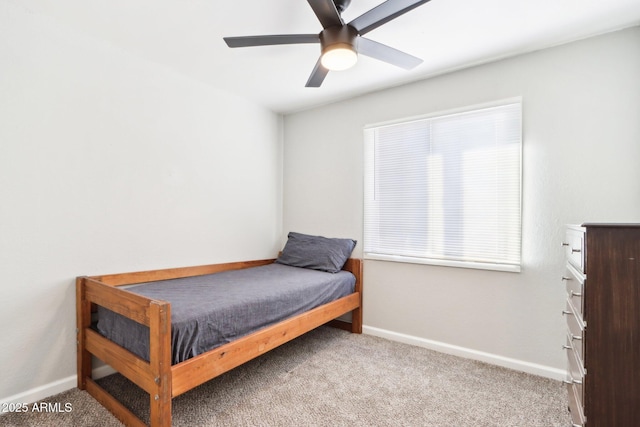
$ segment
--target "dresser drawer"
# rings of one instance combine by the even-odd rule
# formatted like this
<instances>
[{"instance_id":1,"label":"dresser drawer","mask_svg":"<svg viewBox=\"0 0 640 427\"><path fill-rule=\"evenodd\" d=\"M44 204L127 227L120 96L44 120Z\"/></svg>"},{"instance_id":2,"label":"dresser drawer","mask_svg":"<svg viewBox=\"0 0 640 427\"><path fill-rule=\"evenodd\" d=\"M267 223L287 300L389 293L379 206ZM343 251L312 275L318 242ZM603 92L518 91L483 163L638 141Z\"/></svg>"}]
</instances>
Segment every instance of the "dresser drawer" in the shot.
<instances>
[{"instance_id":1,"label":"dresser drawer","mask_svg":"<svg viewBox=\"0 0 640 427\"><path fill-rule=\"evenodd\" d=\"M574 348L567 346L568 373L568 377L565 383L573 385L576 393L579 398L580 402L584 402L584 393L583 384L585 377L585 371L581 360Z\"/></svg>"},{"instance_id":2,"label":"dresser drawer","mask_svg":"<svg viewBox=\"0 0 640 427\"><path fill-rule=\"evenodd\" d=\"M567 229L563 245L565 248L566 254L566 258L570 264L583 273L585 272L585 264L584 260L585 248L585 231L580 227L573 227Z\"/></svg>"},{"instance_id":3,"label":"dresser drawer","mask_svg":"<svg viewBox=\"0 0 640 427\"><path fill-rule=\"evenodd\" d=\"M584 296L586 279L584 275L576 270L570 263L566 268L565 274L562 278L566 285L566 289L568 297L580 318L584 321Z\"/></svg>"},{"instance_id":4,"label":"dresser drawer","mask_svg":"<svg viewBox=\"0 0 640 427\"><path fill-rule=\"evenodd\" d=\"M584 412L583 402L577 394L576 390L575 385L571 384L567 384L569 407L570 412L573 426L586 426L586 420Z\"/></svg>"},{"instance_id":5,"label":"dresser drawer","mask_svg":"<svg viewBox=\"0 0 640 427\"><path fill-rule=\"evenodd\" d=\"M584 327L580 317L576 313L570 300L567 299L566 308L563 312L566 318L568 329L568 345L574 349L580 360L582 363L584 360Z\"/></svg>"}]
</instances>

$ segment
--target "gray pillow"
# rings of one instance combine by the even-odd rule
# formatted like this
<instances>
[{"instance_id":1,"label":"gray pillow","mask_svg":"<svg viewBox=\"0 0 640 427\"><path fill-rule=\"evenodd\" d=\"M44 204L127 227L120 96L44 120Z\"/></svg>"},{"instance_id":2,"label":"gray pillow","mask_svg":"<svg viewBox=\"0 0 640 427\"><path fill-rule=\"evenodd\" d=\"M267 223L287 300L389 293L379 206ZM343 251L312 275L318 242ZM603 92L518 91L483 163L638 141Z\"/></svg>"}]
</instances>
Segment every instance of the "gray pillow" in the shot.
<instances>
[{"instance_id":1,"label":"gray pillow","mask_svg":"<svg viewBox=\"0 0 640 427\"><path fill-rule=\"evenodd\" d=\"M294 232L290 232L286 243L281 255L277 258L276 263L292 266L313 269L333 273L339 272L342 268L354 249L357 243L354 239L334 238L328 238L320 236L314 236Z\"/></svg>"}]
</instances>

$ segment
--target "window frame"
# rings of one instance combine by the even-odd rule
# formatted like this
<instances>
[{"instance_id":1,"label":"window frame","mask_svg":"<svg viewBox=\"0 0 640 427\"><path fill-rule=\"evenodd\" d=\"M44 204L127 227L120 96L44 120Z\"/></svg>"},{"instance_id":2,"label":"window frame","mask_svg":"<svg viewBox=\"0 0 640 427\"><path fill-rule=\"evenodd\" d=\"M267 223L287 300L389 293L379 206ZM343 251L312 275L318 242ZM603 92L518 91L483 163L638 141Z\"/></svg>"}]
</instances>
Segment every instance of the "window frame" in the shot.
<instances>
[{"instance_id":1,"label":"window frame","mask_svg":"<svg viewBox=\"0 0 640 427\"><path fill-rule=\"evenodd\" d=\"M363 255L364 259L453 267L520 273L522 269L522 222L523 213L522 204L523 194L523 101L522 96L508 98L425 114L365 125L363 129L364 142L363 147L364 172L363 211L363 234L364 242ZM519 244L518 249L518 264L486 262L482 261L446 259L422 257L416 257L401 255L380 254L367 252L367 239L366 226L367 208L366 204L368 180L368 161L366 157L368 140L367 133L377 128L408 123L441 117L474 112L480 110L509 105L519 103L519 131L518 136L519 148L518 157L519 161L518 166L519 171L518 180L518 194L519 198L517 205L519 210L518 229Z\"/></svg>"}]
</instances>

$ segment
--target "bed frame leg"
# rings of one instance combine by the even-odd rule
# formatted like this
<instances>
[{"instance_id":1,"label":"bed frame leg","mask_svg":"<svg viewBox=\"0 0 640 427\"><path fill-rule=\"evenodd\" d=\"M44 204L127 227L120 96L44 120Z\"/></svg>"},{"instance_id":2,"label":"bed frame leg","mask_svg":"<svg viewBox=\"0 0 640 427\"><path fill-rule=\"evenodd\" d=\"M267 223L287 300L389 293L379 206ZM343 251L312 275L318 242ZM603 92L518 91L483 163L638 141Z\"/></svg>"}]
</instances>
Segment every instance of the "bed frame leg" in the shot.
<instances>
[{"instance_id":1,"label":"bed frame leg","mask_svg":"<svg viewBox=\"0 0 640 427\"><path fill-rule=\"evenodd\" d=\"M169 303L153 301L150 306L150 367L154 377L154 381L155 385L153 390L150 394L150 425L153 427L171 427L172 421L172 386L171 363L171 336L170 307Z\"/></svg>"},{"instance_id":2,"label":"bed frame leg","mask_svg":"<svg viewBox=\"0 0 640 427\"><path fill-rule=\"evenodd\" d=\"M352 271L356 278L355 291L359 293L359 307L352 311L352 317L351 332L361 334L363 325L363 263L361 259L353 259Z\"/></svg>"},{"instance_id":3,"label":"bed frame leg","mask_svg":"<svg viewBox=\"0 0 640 427\"><path fill-rule=\"evenodd\" d=\"M361 334L362 332L362 308L360 307L352 311L352 315L351 332L354 333Z\"/></svg>"},{"instance_id":4,"label":"bed frame leg","mask_svg":"<svg viewBox=\"0 0 640 427\"><path fill-rule=\"evenodd\" d=\"M81 390L86 389L86 379L92 377L92 359L91 355L86 349L86 338L85 329L91 326L91 303L86 299L85 288L85 277L78 277L76 280L76 317L77 365L77 387Z\"/></svg>"},{"instance_id":5,"label":"bed frame leg","mask_svg":"<svg viewBox=\"0 0 640 427\"><path fill-rule=\"evenodd\" d=\"M171 404L172 402L170 396L167 400L166 396L157 395L150 395L150 427L171 427L172 422L171 419Z\"/></svg>"}]
</instances>

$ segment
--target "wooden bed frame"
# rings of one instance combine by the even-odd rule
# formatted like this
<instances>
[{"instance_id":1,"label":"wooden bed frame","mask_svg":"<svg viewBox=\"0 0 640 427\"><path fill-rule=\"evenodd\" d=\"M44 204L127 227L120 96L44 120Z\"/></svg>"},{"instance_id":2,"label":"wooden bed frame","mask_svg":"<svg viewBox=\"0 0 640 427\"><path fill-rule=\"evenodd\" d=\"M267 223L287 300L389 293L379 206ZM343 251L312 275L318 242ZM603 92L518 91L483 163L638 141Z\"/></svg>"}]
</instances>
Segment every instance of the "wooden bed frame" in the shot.
<instances>
[{"instance_id":1,"label":"wooden bed frame","mask_svg":"<svg viewBox=\"0 0 640 427\"><path fill-rule=\"evenodd\" d=\"M119 288L120 286L153 281L195 276L271 264L273 259L220 264L88 277L84 276L76 278L77 330L77 356L78 388L85 390L127 426L145 426L141 420L97 383L92 377L92 356L100 359L150 394L150 426L155 427L171 427L172 414L171 407L173 398L309 331L326 323L357 333L362 333L362 260L351 257L342 269L352 272L356 278L355 290L352 294L270 326L175 365L171 365L171 308L169 302L151 299ZM96 305L102 306L149 327L150 331L150 361L148 362L102 336L91 327L92 315ZM335 320L348 312L352 312L352 324Z\"/></svg>"}]
</instances>

